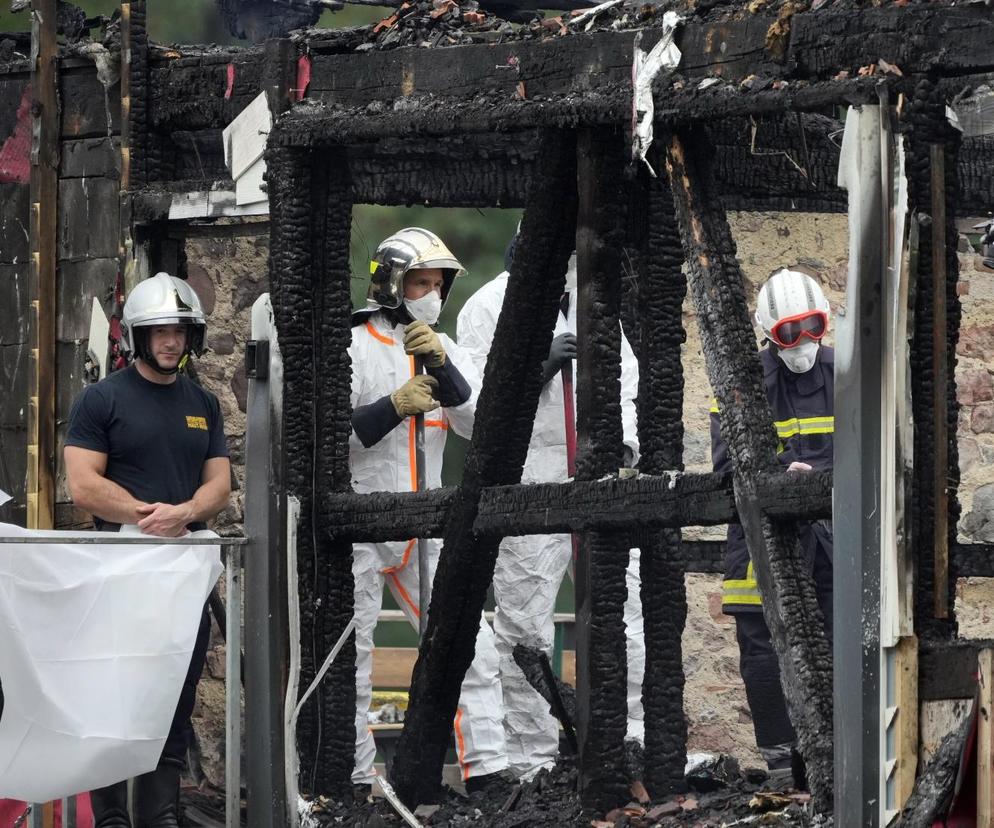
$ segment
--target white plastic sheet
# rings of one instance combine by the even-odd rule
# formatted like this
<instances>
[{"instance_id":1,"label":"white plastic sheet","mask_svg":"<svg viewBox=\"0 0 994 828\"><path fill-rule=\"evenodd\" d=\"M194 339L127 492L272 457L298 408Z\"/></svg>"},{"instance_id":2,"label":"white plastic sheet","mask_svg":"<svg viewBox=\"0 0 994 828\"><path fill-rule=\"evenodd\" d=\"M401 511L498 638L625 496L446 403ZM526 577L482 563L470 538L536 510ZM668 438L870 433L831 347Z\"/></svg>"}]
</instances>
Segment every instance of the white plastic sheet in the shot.
<instances>
[{"instance_id":1,"label":"white plastic sheet","mask_svg":"<svg viewBox=\"0 0 994 828\"><path fill-rule=\"evenodd\" d=\"M0 677L5 703L0 722L0 797L43 802L100 787L156 768L188 668L205 600L222 569L219 546L42 544L0 544ZM0 523L0 537L43 534ZM194 533L189 537L215 537L207 531ZM72 534L44 531L44 536Z\"/></svg>"}]
</instances>

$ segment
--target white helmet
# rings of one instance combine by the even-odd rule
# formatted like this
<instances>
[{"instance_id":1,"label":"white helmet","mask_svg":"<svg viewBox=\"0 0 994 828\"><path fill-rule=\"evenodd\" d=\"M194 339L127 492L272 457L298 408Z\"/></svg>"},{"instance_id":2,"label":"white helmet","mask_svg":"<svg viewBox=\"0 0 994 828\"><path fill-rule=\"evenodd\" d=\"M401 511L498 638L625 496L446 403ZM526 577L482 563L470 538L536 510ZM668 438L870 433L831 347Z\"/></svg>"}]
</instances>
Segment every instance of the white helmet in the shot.
<instances>
[{"instance_id":1,"label":"white helmet","mask_svg":"<svg viewBox=\"0 0 994 828\"><path fill-rule=\"evenodd\" d=\"M818 283L805 273L784 268L773 274L759 292L755 320L787 367L795 373L804 373L814 365L820 341L827 332L830 318L830 306Z\"/></svg>"},{"instance_id":2,"label":"white helmet","mask_svg":"<svg viewBox=\"0 0 994 828\"><path fill-rule=\"evenodd\" d=\"M466 272L461 264L436 234L423 228L411 227L398 231L380 243L370 263L371 278L367 296L368 305L390 309L399 308L404 302L403 279L409 270L436 268L443 270L442 304L446 301L454 280Z\"/></svg>"},{"instance_id":3,"label":"white helmet","mask_svg":"<svg viewBox=\"0 0 994 828\"><path fill-rule=\"evenodd\" d=\"M200 356L204 349L206 333L206 322L201 303L193 288L185 281L160 271L152 277L141 282L131 291L124 305L121 321L121 337L125 350L141 358L160 371L148 348L147 328L160 325L182 324L187 326L186 352Z\"/></svg>"}]
</instances>

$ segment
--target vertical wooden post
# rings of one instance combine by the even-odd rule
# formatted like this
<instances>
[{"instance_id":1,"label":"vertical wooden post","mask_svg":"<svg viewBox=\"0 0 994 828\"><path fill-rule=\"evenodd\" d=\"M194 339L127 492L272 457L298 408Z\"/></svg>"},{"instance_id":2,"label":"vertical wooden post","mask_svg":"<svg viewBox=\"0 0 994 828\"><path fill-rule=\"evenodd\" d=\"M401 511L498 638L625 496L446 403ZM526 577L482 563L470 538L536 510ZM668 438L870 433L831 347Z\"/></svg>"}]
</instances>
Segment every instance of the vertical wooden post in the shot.
<instances>
[{"instance_id":1,"label":"vertical wooden post","mask_svg":"<svg viewBox=\"0 0 994 828\"><path fill-rule=\"evenodd\" d=\"M982 649L978 654L978 677L980 687L978 701L978 732L977 745L978 749L977 772L977 828L994 828L994 649Z\"/></svg>"},{"instance_id":2,"label":"vertical wooden post","mask_svg":"<svg viewBox=\"0 0 994 828\"><path fill-rule=\"evenodd\" d=\"M932 346L933 368L934 502L934 617L945 619L949 617L948 492L948 447L947 397L948 387L946 285L946 212L945 189L945 147L941 144L933 144L930 149L931 172L933 341Z\"/></svg>"},{"instance_id":3,"label":"vertical wooden post","mask_svg":"<svg viewBox=\"0 0 994 828\"><path fill-rule=\"evenodd\" d=\"M896 657L896 700L897 714L896 745L897 766L895 774L896 782L896 807L902 808L913 791L918 763L919 731L918 658L918 638L913 635L903 637L898 641Z\"/></svg>"},{"instance_id":4,"label":"vertical wooden post","mask_svg":"<svg viewBox=\"0 0 994 828\"><path fill-rule=\"evenodd\" d=\"M32 0L32 91L33 137L31 152L30 196L31 306L28 393L27 524L29 528L53 529L55 493L55 340L57 228L57 203L59 148L58 74L56 32L56 0Z\"/></svg>"},{"instance_id":5,"label":"vertical wooden post","mask_svg":"<svg viewBox=\"0 0 994 828\"><path fill-rule=\"evenodd\" d=\"M577 137L577 173L578 205L576 235L578 284L577 297L577 480L594 480L617 471L623 459L621 404L621 339L620 322L622 251L626 235L626 206L631 194L625 178L626 146L620 130L593 127L580 130ZM579 745L579 784L583 806L606 812L626 800L623 766L627 713L626 653L623 616L629 543L626 532L590 531L582 534L580 553L575 563L577 688L576 726Z\"/></svg>"}]
</instances>

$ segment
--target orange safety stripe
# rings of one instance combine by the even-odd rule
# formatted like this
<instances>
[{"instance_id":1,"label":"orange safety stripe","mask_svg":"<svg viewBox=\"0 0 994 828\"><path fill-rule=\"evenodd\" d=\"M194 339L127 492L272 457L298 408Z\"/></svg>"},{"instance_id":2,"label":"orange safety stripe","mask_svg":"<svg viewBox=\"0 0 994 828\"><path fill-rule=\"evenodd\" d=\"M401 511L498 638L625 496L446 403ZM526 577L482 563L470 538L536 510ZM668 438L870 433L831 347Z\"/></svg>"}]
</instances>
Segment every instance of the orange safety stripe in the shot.
<instances>
[{"instance_id":1,"label":"orange safety stripe","mask_svg":"<svg viewBox=\"0 0 994 828\"><path fill-rule=\"evenodd\" d=\"M408 543L403 554L402 562L399 565L385 568L380 572L383 574L393 574L403 569L408 565L411 553L416 543L417 539L411 539Z\"/></svg>"},{"instance_id":2,"label":"orange safety stripe","mask_svg":"<svg viewBox=\"0 0 994 828\"><path fill-rule=\"evenodd\" d=\"M366 321L365 326L370 335L382 343L389 345L393 345L397 344L393 339L382 334L377 331L370 321Z\"/></svg>"},{"instance_id":3,"label":"orange safety stripe","mask_svg":"<svg viewBox=\"0 0 994 828\"><path fill-rule=\"evenodd\" d=\"M442 420L425 420L425 427L436 427L445 430L449 429L448 423Z\"/></svg>"},{"instance_id":4,"label":"orange safety stripe","mask_svg":"<svg viewBox=\"0 0 994 828\"><path fill-rule=\"evenodd\" d=\"M395 586L406 604L410 607L416 618L420 618L420 613L418 608L400 582L398 576L394 573L390 573L389 576L393 581Z\"/></svg>"},{"instance_id":5,"label":"orange safety stripe","mask_svg":"<svg viewBox=\"0 0 994 828\"><path fill-rule=\"evenodd\" d=\"M409 429L409 465L411 480L411 491L417 491L416 441L415 417L408 417ZM415 376L415 364L413 355L409 355L409 362L411 377Z\"/></svg>"},{"instance_id":6,"label":"orange safety stripe","mask_svg":"<svg viewBox=\"0 0 994 828\"><path fill-rule=\"evenodd\" d=\"M462 707L457 707L457 710L454 721L454 727L457 744L457 756L462 772L462 777L465 782L468 778L469 768L465 761L465 741L461 726L463 711Z\"/></svg>"}]
</instances>

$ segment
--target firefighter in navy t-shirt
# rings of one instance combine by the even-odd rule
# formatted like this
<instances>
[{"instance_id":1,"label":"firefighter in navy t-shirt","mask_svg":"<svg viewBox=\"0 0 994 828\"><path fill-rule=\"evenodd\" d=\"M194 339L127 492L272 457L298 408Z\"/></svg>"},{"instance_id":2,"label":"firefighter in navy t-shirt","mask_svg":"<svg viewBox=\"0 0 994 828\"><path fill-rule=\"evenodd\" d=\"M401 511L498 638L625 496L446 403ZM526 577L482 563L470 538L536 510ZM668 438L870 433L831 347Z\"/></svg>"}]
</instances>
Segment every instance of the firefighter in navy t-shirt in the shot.
<instances>
[{"instance_id":1,"label":"firefighter in navy t-shirt","mask_svg":"<svg viewBox=\"0 0 994 828\"><path fill-rule=\"evenodd\" d=\"M201 528L229 504L230 470L218 398L177 372L191 353L201 355L207 330L200 301L188 283L162 272L139 284L128 297L121 320L122 342L135 358L132 365L85 389L73 403L64 455L70 492L76 506L92 514L98 529L114 530L125 524L136 524L144 534L173 537ZM179 777L184 764L197 683L203 668L209 635L209 625L205 607L190 664L158 768L135 779L135 811L137 823L150 828L174 828L177 824ZM96 828L129 828L127 784L123 781L91 793Z\"/></svg>"}]
</instances>

